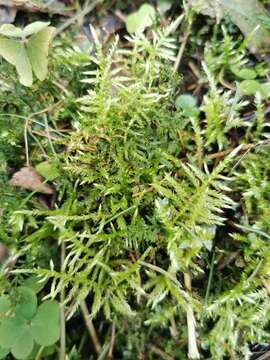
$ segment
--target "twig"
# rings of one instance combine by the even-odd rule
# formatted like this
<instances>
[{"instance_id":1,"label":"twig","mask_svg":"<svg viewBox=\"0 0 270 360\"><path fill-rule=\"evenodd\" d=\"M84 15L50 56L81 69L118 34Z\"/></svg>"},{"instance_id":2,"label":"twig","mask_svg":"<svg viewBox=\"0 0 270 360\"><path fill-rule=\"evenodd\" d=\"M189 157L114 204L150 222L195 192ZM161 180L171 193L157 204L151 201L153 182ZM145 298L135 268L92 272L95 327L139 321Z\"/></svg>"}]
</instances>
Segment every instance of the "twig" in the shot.
<instances>
[{"instance_id":1,"label":"twig","mask_svg":"<svg viewBox=\"0 0 270 360\"><path fill-rule=\"evenodd\" d=\"M214 269L215 261L215 249L213 249L212 257L210 266L210 270L208 280L206 292L205 296L205 300L204 301L205 305L207 305L210 292L211 288L211 284L212 282Z\"/></svg>"},{"instance_id":2,"label":"twig","mask_svg":"<svg viewBox=\"0 0 270 360\"><path fill-rule=\"evenodd\" d=\"M83 18L95 8L101 1L102 0L97 0L89 4L89 1L87 4L82 11L81 11L71 18L67 20L60 26L57 29L54 33L54 37L59 35L59 34L65 30L71 25L81 18Z\"/></svg>"},{"instance_id":3,"label":"twig","mask_svg":"<svg viewBox=\"0 0 270 360\"><path fill-rule=\"evenodd\" d=\"M200 355L198 350L196 336L196 322L193 310L191 303L190 302L187 306L187 318L188 338L188 357L191 359L199 359ZM189 274L188 273L184 273L184 280L185 286L187 291L191 292L191 278Z\"/></svg>"},{"instance_id":4,"label":"twig","mask_svg":"<svg viewBox=\"0 0 270 360\"><path fill-rule=\"evenodd\" d=\"M39 350L36 355L35 358L35 360L40 360L41 358L42 353L44 349L44 346L41 346L39 349Z\"/></svg>"},{"instance_id":5,"label":"twig","mask_svg":"<svg viewBox=\"0 0 270 360\"><path fill-rule=\"evenodd\" d=\"M25 117L24 136L25 148L26 162L26 166L29 167L30 165L29 155L29 151L28 136L27 135L29 124L33 117L41 114L51 112L60 105L61 105L63 101L61 100L54 104L53 105L38 111L31 114L26 118Z\"/></svg>"},{"instance_id":6,"label":"twig","mask_svg":"<svg viewBox=\"0 0 270 360\"><path fill-rule=\"evenodd\" d=\"M188 25L188 27L185 33L180 47L174 64L173 71L173 72L177 72L180 65L185 48L190 34L190 25Z\"/></svg>"},{"instance_id":7,"label":"twig","mask_svg":"<svg viewBox=\"0 0 270 360\"><path fill-rule=\"evenodd\" d=\"M87 306L85 301L82 301L80 305L81 311L84 318L85 322L87 328L97 354L100 354L102 350L101 344L100 343L94 326L89 314Z\"/></svg>"},{"instance_id":8,"label":"twig","mask_svg":"<svg viewBox=\"0 0 270 360\"><path fill-rule=\"evenodd\" d=\"M241 147L240 151L245 151L255 149L256 147L270 144L270 139L265 139L267 140L260 141L259 143L253 144L242 144ZM218 158L223 157L229 154L236 149L234 148L229 148L229 149L215 153L207 155L208 158L212 160Z\"/></svg>"},{"instance_id":9,"label":"twig","mask_svg":"<svg viewBox=\"0 0 270 360\"><path fill-rule=\"evenodd\" d=\"M113 321L112 324L112 330L110 342L109 357L109 358L113 358L113 351L115 340L115 321Z\"/></svg>"},{"instance_id":10,"label":"twig","mask_svg":"<svg viewBox=\"0 0 270 360\"><path fill-rule=\"evenodd\" d=\"M259 360L268 360L270 357L270 351L268 351L262 355L258 358L256 359Z\"/></svg>"},{"instance_id":11,"label":"twig","mask_svg":"<svg viewBox=\"0 0 270 360\"><path fill-rule=\"evenodd\" d=\"M165 270L155 265L149 263L143 262L145 261L138 260L138 263L142 265L151 269L152 270L160 273L168 278L176 284L178 288L178 290L181 294L186 300L189 300L189 297L187 293L181 289L181 285L177 279L171 274Z\"/></svg>"},{"instance_id":12,"label":"twig","mask_svg":"<svg viewBox=\"0 0 270 360\"><path fill-rule=\"evenodd\" d=\"M27 135L29 122L30 120L30 118L28 117L25 122L24 130L24 134L25 150L26 162L26 166L28 167L30 166L29 153L28 137Z\"/></svg>"},{"instance_id":13,"label":"twig","mask_svg":"<svg viewBox=\"0 0 270 360\"><path fill-rule=\"evenodd\" d=\"M60 345L59 360L65 360L66 356L66 332L65 313L65 307L64 303L65 299L65 292L64 287L63 287L60 294L60 303L61 301L60 310L60 325L61 329L60 338ZM64 271L63 265L64 265L66 254L65 242L63 241L61 245L61 271Z\"/></svg>"},{"instance_id":14,"label":"twig","mask_svg":"<svg viewBox=\"0 0 270 360\"><path fill-rule=\"evenodd\" d=\"M150 349L153 353L162 357L162 359L167 360L174 360L174 358L162 350L157 347L153 345L150 348Z\"/></svg>"}]
</instances>

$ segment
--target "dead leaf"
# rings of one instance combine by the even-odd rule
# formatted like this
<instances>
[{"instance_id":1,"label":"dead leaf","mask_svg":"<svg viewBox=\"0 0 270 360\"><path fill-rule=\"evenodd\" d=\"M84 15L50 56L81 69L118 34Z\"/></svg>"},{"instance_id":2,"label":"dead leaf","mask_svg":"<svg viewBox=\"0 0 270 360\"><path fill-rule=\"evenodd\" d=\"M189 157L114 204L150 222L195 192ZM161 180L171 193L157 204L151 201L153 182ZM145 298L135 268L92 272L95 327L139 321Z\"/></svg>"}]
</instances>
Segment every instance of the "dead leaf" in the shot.
<instances>
[{"instance_id":1,"label":"dead leaf","mask_svg":"<svg viewBox=\"0 0 270 360\"><path fill-rule=\"evenodd\" d=\"M15 19L17 11L15 8L8 7L2 6L0 6L0 23L2 24L13 23Z\"/></svg>"},{"instance_id":2,"label":"dead leaf","mask_svg":"<svg viewBox=\"0 0 270 360\"><path fill-rule=\"evenodd\" d=\"M248 45L251 52L256 53L263 53L270 52L270 35L269 31L261 27L259 17L267 15L266 11L262 4L260 4L258 0L191 0L191 2L197 12L216 18L221 18L227 15L231 20L241 31L246 38L250 36L252 37L252 41Z\"/></svg>"},{"instance_id":3,"label":"dead leaf","mask_svg":"<svg viewBox=\"0 0 270 360\"><path fill-rule=\"evenodd\" d=\"M37 173L35 169L29 166L30 167L24 167L17 172L13 175L10 181L10 185L14 186L33 191L36 191L45 194L54 194L54 192L53 188L49 185L43 183L43 178Z\"/></svg>"},{"instance_id":4,"label":"dead leaf","mask_svg":"<svg viewBox=\"0 0 270 360\"><path fill-rule=\"evenodd\" d=\"M41 5L34 1L28 0L0 0L0 5L5 6L11 8L15 8L31 12L48 12L63 15L70 16L71 12L70 11L66 11L65 8L64 4L57 0L56 0L49 6L45 7Z\"/></svg>"},{"instance_id":5,"label":"dead leaf","mask_svg":"<svg viewBox=\"0 0 270 360\"><path fill-rule=\"evenodd\" d=\"M5 262L8 258L10 253L9 250L4 244L0 243L0 263L1 263Z\"/></svg>"}]
</instances>

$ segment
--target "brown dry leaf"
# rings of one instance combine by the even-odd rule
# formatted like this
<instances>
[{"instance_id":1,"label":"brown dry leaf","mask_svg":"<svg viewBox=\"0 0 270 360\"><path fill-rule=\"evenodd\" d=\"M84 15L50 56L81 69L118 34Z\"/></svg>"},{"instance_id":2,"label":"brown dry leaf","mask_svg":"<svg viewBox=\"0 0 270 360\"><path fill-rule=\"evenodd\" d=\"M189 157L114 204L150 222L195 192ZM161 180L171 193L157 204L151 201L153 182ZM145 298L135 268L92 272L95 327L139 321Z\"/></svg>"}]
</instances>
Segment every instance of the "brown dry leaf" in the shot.
<instances>
[{"instance_id":1,"label":"brown dry leaf","mask_svg":"<svg viewBox=\"0 0 270 360\"><path fill-rule=\"evenodd\" d=\"M0 263L2 263L6 261L8 259L9 255L10 254L8 249L4 244L0 243Z\"/></svg>"},{"instance_id":2,"label":"brown dry leaf","mask_svg":"<svg viewBox=\"0 0 270 360\"><path fill-rule=\"evenodd\" d=\"M18 11L14 8L2 6L0 6L0 24L6 24L13 23L15 19L17 12Z\"/></svg>"},{"instance_id":3,"label":"brown dry leaf","mask_svg":"<svg viewBox=\"0 0 270 360\"><path fill-rule=\"evenodd\" d=\"M70 11L66 11L65 8L64 4L57 0L54 1L51 5L47 7L43 7L43 6L38 4L37 2L29 0L0 0L0 5L3 6L20 9L31 12L49 12L68 16L72 15Z\"/></svg>"},{"instance_id":4,"label":"brown dry leaf","mask_svg":"<svg viewBox=\"0 0 270 360\"><path fill-rule=\"evenodd\" d=\"M28 190L35 191L45 194L54 194L54 192L53 188L49 185L43 183L43 178L37 173L35 169L29 166L30 167L25 167L21 168L18 172L14 173L9 183L13 186L20 187Z\"/></svg>"}]
</instances>

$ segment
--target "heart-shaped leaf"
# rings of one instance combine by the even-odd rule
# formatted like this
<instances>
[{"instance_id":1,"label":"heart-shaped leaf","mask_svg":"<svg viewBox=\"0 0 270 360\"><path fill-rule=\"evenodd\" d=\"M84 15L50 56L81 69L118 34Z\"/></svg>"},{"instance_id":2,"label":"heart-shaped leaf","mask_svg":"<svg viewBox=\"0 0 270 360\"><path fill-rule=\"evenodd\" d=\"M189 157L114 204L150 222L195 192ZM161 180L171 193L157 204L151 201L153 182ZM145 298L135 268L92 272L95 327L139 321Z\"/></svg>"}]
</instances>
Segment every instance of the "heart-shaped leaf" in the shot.
<instances>
[{"instance_id":1,"label":"heart-shaped leaf","mask_svg":"<svg viewBox=\"0 0 270 360\"><path fill-rule=\"evenodd\" d=\"M56 165L48 162L43 162L39 164L36 167L37 172L41 175L46 179L50 181L51 181L58 177L59 175L59 171Z\"/></svg>"},{"instance_id":2,"label":"heart-shaped leaf","mask_svg":"<svg viewBox=\"0 0 270 360\"><path fill-rule=\"evenodd\" d=\"M33 275L29 277L23 282L23 286L31 289L32 290L37 294L45 285L47 281L45 280L40 281L40 278L38 276L34 275Z\"/></svg>"},{"instance_id":3,"label":"heart-shaped leaf","mask_svg":"<svg viewBox=\"0 0 270 360\"><path fill-rule=\"evenodd\" d=\"M0 359L5 359L7 355L10 351L11 350L7 349L0 347Z\"/></svg>"},{"instance_id":4,"label":"heart-shaped leaf","mask_svg":"<svg viewBox=\"0 0 270 360\"><path fill-rule=\"evenodd\" d=\"M44 29L49 26L49 24L51 23L47 22L36 21L26 26L23 30L23 36L26 37L36 33Z\"/></svg>"},{"instance_id":5,"label":"heart-shaped leaf","mask_svg":"<svg viewBox=\"0 0 270 360\"><path fill-rule=\"evenodd\" d=\"M13 317L4 318L2 321L0 325L0 346L5 349L8 348L10 349L14 344L20 336L21 330L21 329L25 324L25 320L17 316Z\"/></svg>"},{"instance_id":6,"label":"heart-shaped leaf","mask_svg":"<svg viewBox=\"0 0 270 360\"><path fill-rule=\"evenodd\" d=\"M55 28L48 26L50 24L46 22L35 22L25 27L24 30L17 28L10 24L0 27L0 34L3 36L11 37L11 38L0 37L0 55L7 61L16 67L19 77L21 83L26 86L32 86L33 80L32 70L39 80L43 81L47 75L48 61L47 57L50 43ZM25 36L33 35L26 41L24 40ZM14 37L21 39L12 39Z\"/></svg>"},{"instance_id":7,"label":"heart-shaped leaf","mask_svg":"<svg viewBox=\"0 0 270 360\"><path fill-rule=\"evenodd\" d=\"M11 304L10 297L7 295L2 295L0 298L0 313L5 313L10 310L11 306Z\"/></svg>"},{"instance_id":8,"label":"heart-shaped leaf","mask_svg":"<svg viewBox=\"0 0 270 360\"><path fill-rule=\"evenodd\" d=\"M32 334L29 325L25 323L24 325L20 327L20 334L16 339L11 349L11 352L13 356L17 359L25 359L31 352L33 348L34 343Z\"/></svg>"},{"instance_id":9,"label":"heart-shaped leaf","mask_svg":"<svg viewBox=\"0 0 270 360\"><path fill-rule=\"evenodd\" d=\"M26 319L32 319L32 318L36 312L37 308L37 298L34 292L34 291L29 288L25 287L22 286L17 289L17 304L15 309L17 314L24 317Z\"/></svg>"},{"instance_id":10,"label":"heart-shaped leaf","mask_svg":"<svg viewBox=\"0 0 270 360\"><path fill-rule=\"evenodd\" d=\"M138 11L133 13L128 16L126 20L126 24L127 30L129 33L142 32L147 28L145 27L151 26L155 17L156 11L155 13L155 8L151 5L147 4L143 4Z\"/></svg>"},{"instance_id":11,"label":"heart-shaped leaf","mask_svg":"<svg viewBox=\"0 0 270 360\"><path fill-rule=\"evenodd\" d=\"M0 26L0 34L4 36L10 37L21 38L23 37L23 30L11 24L4 24Z\"/></svg>"},{"instance_id":12,"label":"heart-shaped leaf","mask_svg":"<svg viewBox=\"0 0 270 360\"><path fill-rule=\"evenodd\" d=\"M32 321L32 327L31 325L32 333L34 339L39 345L44 346L48 346L54 344L58 340L60 335L59 320L59 305L56 301L48 300L41 304L38 309L37 313Z\"/></svg>"},{"instance_id":13,"label":"heart-shaped leaf","mask_svg":"<svg viewBox=\"0 0 270 360\"><path fill-rule=\"evenodd\" d=\"M34 72L38 79L42 81L46 78L48 69L48 54L50 42L54 31L54 27L46 27L46 28L33 35L29 40L27 46L27 53Z\"/></svg>"},{"instance_id":14,"label":"heart-shaped leaf","mask_svg":"<svg viewBox=\"0 0 270 360\"><path fill-rule=\"evenodd\" d=\"M27 53L21 41L5 38L0 38L0 54L4 59L10 63L15 66L18 73L20 82L26 86L31 86L33 81L31 66Z\"/></svg>"},{"instance_id":15,"label":"heart-shaped leaf","mask_svg":"<svg viewBox=\"0 0 270 360\"><path fill-rule=\"evenodd\" d=\"M195 97L189 94L183 94L181 95L180 95L176 98L175 105L177 109L181 109L184 113L185 115L189 116L193 116L197 114L198 114L197 101Z\"/></svg>"},{"instance_id":16,"label":"heart-shaped leaf","mask_svg":"<svg viewBox=\"0 0 270 360\"><path fill-rule=\"evenodd\" d=\"M245 80L241 82L239 87L243 95L248 95L246 96L252 95L256 94L255 93L260 91L260 84L258 81L254 80Z\"/></svg>"}]
</instances>

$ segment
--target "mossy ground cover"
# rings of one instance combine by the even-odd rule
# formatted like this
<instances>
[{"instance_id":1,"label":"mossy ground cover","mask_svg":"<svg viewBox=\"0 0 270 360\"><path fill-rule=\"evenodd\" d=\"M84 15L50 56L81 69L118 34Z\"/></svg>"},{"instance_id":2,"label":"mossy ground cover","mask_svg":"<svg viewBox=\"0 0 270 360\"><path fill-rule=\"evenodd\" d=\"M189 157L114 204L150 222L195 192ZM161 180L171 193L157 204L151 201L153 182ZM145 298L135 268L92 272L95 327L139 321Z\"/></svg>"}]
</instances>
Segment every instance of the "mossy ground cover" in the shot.
<instances>
[{"instance_id":1,"label":"mossy ground cover","mask_svg":"<svg viewBox=\"0 0 270 360\"><path fill-rule=\"evenodd\" d=\"M49 4L37 4L34 12L28 13L30 1L18 10L15 26L24 26L35 21L50 21L56 30L48 56L48 73L44 81L35 80L31 86L22 85L13 66L1 57L0 100L0 254L1 268L0 291L0 334L6 334L16 326L16 340L0 337L0 357L4 359L146 359L265 359L269 351L270 269L270 219L269 60L267 52L252 48L252 33L248 38L228 14L218 16L217 9L212 3L213 17L199 11L192 2L160 1L147 4L107 0L103 2L56 1ZM259 24L268 37L269 20L266 13ZM47 339L45 323L51 336ZM267 8L267 0L259 4Z\"/></svg>"}]
</instances>

